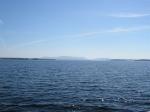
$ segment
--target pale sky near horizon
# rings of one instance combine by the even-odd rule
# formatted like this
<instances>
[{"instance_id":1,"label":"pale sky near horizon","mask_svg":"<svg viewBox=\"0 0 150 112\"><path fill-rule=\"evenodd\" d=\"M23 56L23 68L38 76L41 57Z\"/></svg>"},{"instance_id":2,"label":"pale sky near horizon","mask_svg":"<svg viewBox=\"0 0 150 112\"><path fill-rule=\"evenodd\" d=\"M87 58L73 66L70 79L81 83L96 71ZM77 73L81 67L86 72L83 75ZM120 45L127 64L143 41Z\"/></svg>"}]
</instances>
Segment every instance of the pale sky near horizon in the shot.
<instances>
[{"instance_id":1,"label":"pale sky near horizon","mask_svg":"<svg viewBox=\"0 0 150 112\"><path fill-rule=\"evenodd\" d=\"M150 0L0 0L0 57L42 57L46 56L50 57L61 56L73 56L91 58L150 58Z\"/></svg>"}]
</instances>

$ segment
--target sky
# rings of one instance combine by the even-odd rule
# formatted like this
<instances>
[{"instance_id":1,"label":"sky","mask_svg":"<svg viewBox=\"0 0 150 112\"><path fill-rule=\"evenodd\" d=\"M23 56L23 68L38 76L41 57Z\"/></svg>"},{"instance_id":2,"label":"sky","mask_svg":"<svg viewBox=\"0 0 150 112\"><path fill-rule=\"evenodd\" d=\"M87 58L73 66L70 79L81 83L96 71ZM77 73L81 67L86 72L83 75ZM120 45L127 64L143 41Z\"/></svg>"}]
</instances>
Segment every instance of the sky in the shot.
<instances>
[{"instance_id":1,"label":"sky","mask_svg":"<svg viewBox=\"0 0 150 112\"><path fill-rule=\"evenodd\" d=\"M85 57L90 59L97 58L130 58L134 59L145 58L150 58L150 4L150 0L0 0L0 57L25 57L30 58L37 57L51 57L64 56Z\"/></svg>"}]
</instances>

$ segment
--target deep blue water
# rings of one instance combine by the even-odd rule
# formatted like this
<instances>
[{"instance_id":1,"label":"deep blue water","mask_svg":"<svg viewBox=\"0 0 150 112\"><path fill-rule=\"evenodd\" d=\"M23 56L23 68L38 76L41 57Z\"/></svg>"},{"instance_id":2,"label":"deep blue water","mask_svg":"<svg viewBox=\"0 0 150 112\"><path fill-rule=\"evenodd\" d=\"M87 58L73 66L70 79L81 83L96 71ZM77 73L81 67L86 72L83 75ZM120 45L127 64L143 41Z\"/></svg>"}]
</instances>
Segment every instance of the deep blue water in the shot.
<instances>
[{"instance_id":1,"label":"deep blue water","mask_svg":"<svg viewBox=\"0 0 150 112\"><path fill-rule=\"evenodd\" d=\"M150 109L150 62L127 61L57 61L35 60L0 60L0 112L148 112Z\"/></svg>"}]
</instances>

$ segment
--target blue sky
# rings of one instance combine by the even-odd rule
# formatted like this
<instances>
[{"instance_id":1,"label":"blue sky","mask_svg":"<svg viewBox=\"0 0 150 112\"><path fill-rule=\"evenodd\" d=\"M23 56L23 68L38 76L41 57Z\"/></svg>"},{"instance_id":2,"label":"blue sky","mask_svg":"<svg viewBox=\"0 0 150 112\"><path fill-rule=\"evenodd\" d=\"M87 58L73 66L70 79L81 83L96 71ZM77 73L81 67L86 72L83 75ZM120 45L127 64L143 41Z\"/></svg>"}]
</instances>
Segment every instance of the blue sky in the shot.
<instances>
[{"instance_id":1,"label":"blue sky","mask_svg":"<svg viewBox=\"0 0 150 112\"><path fill-rule=\"evenodd\" d=\"M150 17L150 0L0 0L0 57L40 57L47 56L51 57L60 56L74 56L91 58L150 58Z\"/></svg>"}]
</instances>

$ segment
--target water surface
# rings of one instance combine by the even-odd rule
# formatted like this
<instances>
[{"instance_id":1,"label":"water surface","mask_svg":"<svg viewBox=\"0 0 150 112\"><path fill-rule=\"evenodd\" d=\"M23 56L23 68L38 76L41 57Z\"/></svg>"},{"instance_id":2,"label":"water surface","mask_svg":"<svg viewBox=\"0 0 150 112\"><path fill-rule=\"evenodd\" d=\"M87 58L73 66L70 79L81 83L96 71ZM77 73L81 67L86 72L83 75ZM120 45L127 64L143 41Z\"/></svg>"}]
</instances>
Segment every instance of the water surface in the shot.
<instances>
[{"instance_id":1,"label":"water surface","mask_svg":"<svg viewBox=\"0 0 150 112\"><path fill-rule=\"evenodd\" d=\"M147 112L150 108L150 62L139 61L59 61L51 60L53 61L43 60L0 60L0 112Z\"/></svg>"}]
</instances>

